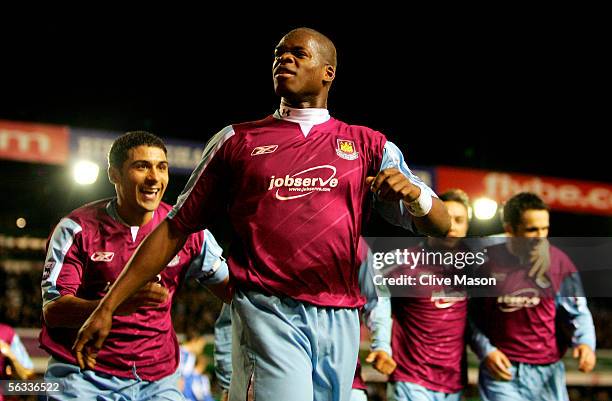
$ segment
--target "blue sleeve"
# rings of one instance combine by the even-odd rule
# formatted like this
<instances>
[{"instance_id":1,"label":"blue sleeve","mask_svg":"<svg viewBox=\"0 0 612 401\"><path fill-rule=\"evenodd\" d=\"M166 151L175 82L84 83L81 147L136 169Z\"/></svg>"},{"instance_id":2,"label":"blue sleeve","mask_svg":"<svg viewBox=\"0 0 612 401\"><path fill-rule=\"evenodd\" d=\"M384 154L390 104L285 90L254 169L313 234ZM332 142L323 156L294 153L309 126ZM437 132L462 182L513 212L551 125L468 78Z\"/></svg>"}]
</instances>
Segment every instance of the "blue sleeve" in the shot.
<instances>
[{"instance_id":1,"label":"blue sleeve","mask_svg":"<svg viewBox=\"0 0 612 401\"><path fill-rule=\"evenodd\" d=\"M490 353L496 350L497 348L491 344L489 339L477 326L468 315L467 326L468 333L467 334L470 347L478 357L481 361Z\"/></svg>"},{"instance_id":2,"label":"blue sleeve","mask_svg":"<svg viewBox=\"0 0 612 401\"><path fill-rule=\"evenodd\" d=\"M432 194L431 196L436 197L434 191L425 184L419 177L412 173L405 161L402 152L396 145L389 141L387 141L384 146L382 162L381 161L380 171L390 168L395 168L402 172L412 183L420 187L423 192ZM392 224L402 227L406 229L413 230L412 220L412 216L401 201L392 202L379 200L374 194L374 206L385 220Z\"/></svg>"},{"instance_id":3,"label":"blue sleeve","mask_svg":"<svg viewBox=\"0 0 612 401\"><path fill-rule=\"evenodd\" d=\"M232 373L231 353L232 343L232 336L231 319L230 306L224 303L219 316L215 324L214 333L214 339L215 343L214 352L214 357L215 373L220 385L223 389L228 390Z\"/></svg>"},{"instance_id":4,"label":"blue sleeve","mask_svg":"<svg viewBox=\"0 0 612 401\"><path fill-rule=\"evenodd\" d=\"M31 359L20 339L20 337L16 334L15 334L12 341L10 345L11 351L22 366L27 369L33 369L33 364Z\"/></svg>"},{"instance_id":5,"label":"blue sleeve","mask_svg":"<svg viewBox=\"0 0 612 401\"><path fill-rule=\"evenodd\" d=\"M373 255L369 249L367 258L360 267L359 276L360 287L362 294L366 297L367 301L363 310L365 323L369 330L372 338L371 347L372 350L381 350L387 352L391 357L392 353L390 344L391 338L391 329L392 325L390 296L381 288L377 288L374 284L372 270Z\"/></svg>"},{"instance_id":6,"label":"blue sleeve","mask_svg":"<svg viewBox=\"0 0 612 401\"><path fill-rule=\"evenodd\" d=\"M193 277L201 284L206 285L219 283L225 280L229 275L229 269L222 255L222 249L219 245L210 231L204 229L204 240L200 254L192 261L188 270L187 277Z\"/></svg>"},{"instance_id":7,"label":"blue sleeve","mask_svg":"<svg viewBox=\"0 0 612 401\"><path fill-rule=\"evenodd\" d=\"M557 307L566 311L573 332L572 339L572 347L582 344L586 344L594 351L596 348L596 338L594 325L592 315L587 305L587 301L584 293L579 274L576 272L566 277L562 283L561 288L556 298Z\"/></svg>"}]
</instances>

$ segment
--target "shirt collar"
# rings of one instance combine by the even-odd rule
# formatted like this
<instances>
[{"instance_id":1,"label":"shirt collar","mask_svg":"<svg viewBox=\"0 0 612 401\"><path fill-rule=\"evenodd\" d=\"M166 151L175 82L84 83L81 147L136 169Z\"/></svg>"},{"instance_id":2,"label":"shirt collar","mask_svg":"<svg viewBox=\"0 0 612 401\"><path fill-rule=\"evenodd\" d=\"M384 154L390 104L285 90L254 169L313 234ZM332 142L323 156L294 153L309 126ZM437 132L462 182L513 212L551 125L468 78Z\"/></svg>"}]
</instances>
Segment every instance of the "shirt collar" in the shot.
<instances>
[{"instance_id":1,"label":"shirt collar","mask_svg":"<svg viewBox=\"0 0 612 401\"><path fill-rule=\"evenodd\" d=\"M305 108L299 109L281 105L278 110L274 113L274 117L278 119L302 124L315 125L323 123L330 119L329 111L325 108Z\"/></svg>"}]
</instances>

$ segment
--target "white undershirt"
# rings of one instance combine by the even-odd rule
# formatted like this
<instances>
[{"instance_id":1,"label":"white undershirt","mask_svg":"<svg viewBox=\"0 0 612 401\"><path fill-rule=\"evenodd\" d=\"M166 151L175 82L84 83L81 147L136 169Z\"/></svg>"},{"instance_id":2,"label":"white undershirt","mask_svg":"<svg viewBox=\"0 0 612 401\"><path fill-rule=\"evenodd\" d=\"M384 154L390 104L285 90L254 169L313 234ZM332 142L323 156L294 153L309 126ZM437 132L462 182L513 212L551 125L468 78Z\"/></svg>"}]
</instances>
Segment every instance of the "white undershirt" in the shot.
<instances>
[{"instance_id":1,"label":"white undershirt","mask_svg":"<svg viewBox=\"0 0 612 401\"><path fill-rule=\"evenodd\" d=\"M133 242L136 240L138 234L139 228L139 226L130 226Z\"/></svg>"},{"instance_id":2,"label":"white undershirt","mask_svg":"<svg viewBox=\"0 0 612 401\"><path fill-rule=\"evenodd\" d=\"M116 220L125 225L130 227L131 235L134 243L136 239L139 231L140 226L131 226L121 218L117 210L116 198L108 203L106 207L107 212ZM154 216L155 211L152 215Z\"/></svg>"},{"instance_id":3,"label":"white undershirt","mask_svg":"<svg viewBox=\"0 0 612 401\"><path fill-rule=\"evenodd\" d=\"M278 119L298 123L305 137L306 137L314 125L324 123L330 119L330 115L328 110L324 108L306 108L300 109L292 108L287 106L281 105L279 109L274 113L274 117Z\"/></svg>"}]
</instances>

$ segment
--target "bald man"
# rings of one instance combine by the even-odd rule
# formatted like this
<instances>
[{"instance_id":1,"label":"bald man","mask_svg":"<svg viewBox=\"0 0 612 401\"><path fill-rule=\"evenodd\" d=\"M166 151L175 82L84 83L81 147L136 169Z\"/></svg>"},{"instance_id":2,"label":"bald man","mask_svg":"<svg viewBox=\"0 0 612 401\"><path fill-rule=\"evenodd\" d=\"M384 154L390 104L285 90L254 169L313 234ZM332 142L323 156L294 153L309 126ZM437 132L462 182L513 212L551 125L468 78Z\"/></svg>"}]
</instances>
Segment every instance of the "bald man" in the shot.
<instances>
[{"instance_id":1,"label":"bald man","mask_svg":"<svg viewBox=\"0 0 612 401\"><path fill-rule=\"evenodd\" d=\"M118 305L159 272L190 233L208 226L218 214L228 212L235 239L228 261L232 278L232 373L229 401L245 400L248 396L257 400L328 401L345 401L349 399L357 357L359 338L358 308L365 303L358 286L358 270L361 263L360 235L363 221L372 204L392 223L408 228L415 227L427 235L445 235L449 228L450 220L445 206L423 182L410 171L400 150L381 133L367 127L350 125L331 117L326 107L328 94L336 73L336 51L332 42L318 31L301 27L286 34L275 48L272 70L275 91L281 99L278 111L262 120L227 126L210 140L196 169L170 215L146 240L127 265L122 275L81 329L75 348L78 359L92 362L111 326L112 316Z\"/></svg>"}]
</instances>

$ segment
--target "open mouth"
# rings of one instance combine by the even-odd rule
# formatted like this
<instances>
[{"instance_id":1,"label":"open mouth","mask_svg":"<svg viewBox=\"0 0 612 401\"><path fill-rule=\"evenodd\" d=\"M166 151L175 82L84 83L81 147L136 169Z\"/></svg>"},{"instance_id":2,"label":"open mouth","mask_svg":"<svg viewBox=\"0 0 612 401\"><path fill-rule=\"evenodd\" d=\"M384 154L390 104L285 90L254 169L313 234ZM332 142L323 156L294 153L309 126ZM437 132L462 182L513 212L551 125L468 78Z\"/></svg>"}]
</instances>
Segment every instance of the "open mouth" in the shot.
<instances>
[{"instance_id":1,"label":"open mouth","mask_svg":"<svg viewBox=\"0 0 612 401\"><path fill-rule=\"evenodd\" d=\"M144 199L147 200L151 201L155 200L158 196L160 189L150 189L141 188L139 191Z\"/></svg>"}]
</instances>

